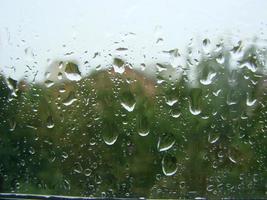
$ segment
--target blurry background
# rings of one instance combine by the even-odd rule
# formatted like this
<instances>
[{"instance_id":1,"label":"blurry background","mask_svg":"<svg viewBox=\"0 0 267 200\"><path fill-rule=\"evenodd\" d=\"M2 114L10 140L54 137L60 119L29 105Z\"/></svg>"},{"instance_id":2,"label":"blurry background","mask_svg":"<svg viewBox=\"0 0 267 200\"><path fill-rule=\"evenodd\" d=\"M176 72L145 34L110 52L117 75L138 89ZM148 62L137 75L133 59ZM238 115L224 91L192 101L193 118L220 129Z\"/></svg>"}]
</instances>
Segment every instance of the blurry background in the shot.
<instances>
[{"instance_id":1,"label":"blurry background","mask_svg":"<svg viewBox=\"0 0 267 200\"><path fill-rule=\"evenodd\" d=\"M266 51L267 17L265 1L228 1L220 2L208 1L70 1L3 1L0 10L0 192L113 197L182 198L208 197L213 198L229 197L244 198L267 198L267 143L266 134L267 128Z\"/></svg>"}]
</instances>

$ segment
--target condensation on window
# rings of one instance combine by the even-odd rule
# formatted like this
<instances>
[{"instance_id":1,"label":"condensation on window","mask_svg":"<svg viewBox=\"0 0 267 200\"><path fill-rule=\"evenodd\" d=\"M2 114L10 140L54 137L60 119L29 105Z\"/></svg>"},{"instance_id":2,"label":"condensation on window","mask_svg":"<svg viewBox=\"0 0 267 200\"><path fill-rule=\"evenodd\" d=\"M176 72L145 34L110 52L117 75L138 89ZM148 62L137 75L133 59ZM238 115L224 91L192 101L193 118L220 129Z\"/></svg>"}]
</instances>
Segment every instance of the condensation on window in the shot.
<instances>
[{"instance_id":1,"label":"condensation on window","mask_svg":"<svg viewBox=\"0 0 267 200\"><path fill-rule=\"evenodd\" d=\"M217 3L210 1L199 2L189 1L184 2L174 1L102 1L98 2L74 1L12 1L3 3L0 9L0 194L13 193L91 197L116 197L175 198L263 198L267 198L267 48L267 26L266 1L228 1Z\"/></svg>"}]
</instances>

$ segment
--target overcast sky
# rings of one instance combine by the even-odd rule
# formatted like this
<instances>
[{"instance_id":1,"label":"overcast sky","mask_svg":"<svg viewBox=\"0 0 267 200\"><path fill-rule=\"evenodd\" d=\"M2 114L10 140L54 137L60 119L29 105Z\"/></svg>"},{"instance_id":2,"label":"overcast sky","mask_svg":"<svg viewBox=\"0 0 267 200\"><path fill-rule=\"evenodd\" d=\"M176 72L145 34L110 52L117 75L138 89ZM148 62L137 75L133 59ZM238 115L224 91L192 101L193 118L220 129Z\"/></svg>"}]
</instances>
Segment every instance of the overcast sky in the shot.
<instances>
[{"instance_id":1,"label":"overcast sky","mask_svg":"<svg viewBox=\"0 0 267 200\"><path fill-rule=\"evenodd\" d=\"M90 59L96 51L114 53L117 47L128 47L128 53L133 61L145 62L143 54L147 54L147 59L151 58L159 49L184 48L191 38L210 38L214 40L220 37L230 37L234 40L245 40L256 36L266 41L267 27L267 0L222 0L218 1L212 0L119 0L44 0L1 0L0 13L0 71L14 78L19 78L26 75L31 79L34 73L38 71L37 78L41 79L50 62L56 59L76 59L82 63ZM163 38L161 46L155 43L159 38ZM128 32L135 33L126 36ZM66 52L72 55L65 56Z\"/></svg>"}]
</instances>

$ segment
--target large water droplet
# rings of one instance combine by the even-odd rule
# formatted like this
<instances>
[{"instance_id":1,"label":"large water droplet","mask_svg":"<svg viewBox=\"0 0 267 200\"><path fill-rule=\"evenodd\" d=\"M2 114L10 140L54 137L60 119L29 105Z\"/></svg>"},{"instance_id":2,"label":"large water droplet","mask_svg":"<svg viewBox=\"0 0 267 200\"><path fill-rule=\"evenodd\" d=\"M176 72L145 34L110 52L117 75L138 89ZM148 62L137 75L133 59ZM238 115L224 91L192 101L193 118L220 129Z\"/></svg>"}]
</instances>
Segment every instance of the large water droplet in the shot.
<instances>
[{"instance_id":1,"label":"large water droplet","mask_svg":"<svg viewBox=\"0 0 267 200\"><path fill-rule=\"evenodd\" d=\"M171 155L168 154L164 156L162 160L162 169L163 173L167 176L171 176L175 174L177 171L178 170L177 161L176 157L175 157Z\"/></svg>"},{"instance_id":2,"label":"large water droplet","mask_svg":"<svg viewBox=\"0 0 267 200\"><path fill-rule=\"evenodd\" d=\"M212 72L208 73L208 75L204 78L206 79L200 79L200 83L204 85L210 85L213 81L216 76L217 73L215 72Z\"/></svg>"},{"instance_id":3,"label":"large water droplet","mask_svg":"<svg viewBox=\"0 0 267 200\"><path fill-rule=\"evenodd\" d=\"M127 104L128 103L121 102L122 107L129 112L132 112L134 110L136 103L135 103L131 105Z\"/></svg>"},{"instance_id":4,"label":"large water droplet","mask_svg":"<svg viewBox=\"0 0 267 200\"><path fill-rule=\"evenodd\" d=\"M138 115L137 122L137 131L140 136L146 136L150 133L149 126L149 122L147 117L143 115L139 116Z\"/></svg>"},{"instance_id":5,"label":"large water droplet","mask_svg":"<svg viewBox=\"0 0 267 200\"><path fill-rule=\"evenodd\" d=\"M191 113L191 114L195 115L199 115L201 112L201 104L202 90L199 88L193 88L192 90L191 88L190 95L189 109Z\"/></svg>"},{"instance_id":6,"label":"large water droplet","mask_svg":"<svg viewBox=\"0 0 267 200\"><path fill-rule=\"evenodd\" d=\"M68 96L63 102L64 105L67 106L71 105L73 102L77 101L77 97L76 99L75 94L73 91L71 91Z\"/></svg>"},{"instance_id":7,"label":"large water droplet","mask_svg":"<svg viewBox=\"0 0 267 200\"><path fill-rule=\"evenodd\" d=\"M90 176L92 172L93 171L89 168L85 169L84 172L85 176Z\"/></svg>"},{"instance_id":8,"label":"large water droplet","mask_svg":"<svg viewBox=\"0 0 267 200\"><path fill-rule=\"evenodd\" d=\"M121 104L123 108L129 112L132 112L134 110L136 103L135 97L134 96L132 92L128 90L124 91L122 91L121 94Z\"/></svg>"},{"instance_id":9,"label":"large water droplet","mask_svg":"<svg viewBox=\"0 0 267 200\"><path fill-rule=\"evenodd\" d=\"M124 73L125 69L125 65L123 64L125 64L123 60L119 58L114 58L113 62L113 66L114 72L121 74Z\"/></svg>"},{"instance_id":10,"label":"large water droplet","mask_svg":"<svg viewBox=\"0 0 267 200\"><path fill-rule=\"evenodd\" d=\"M166 99L166 104L170 106L172 106L177 102L179 101L176 99Z\"/></svg>"},{"instance_id":11,"label":"large water droplet","mask_svg":"<svg viewBox=\"0 0 267 200\"><path fill-rule=\"evenodd\" d=\"M117 141L118 137L118 133L115 132L111 130L109 131L105 131L103 134L103 138L104 142L108 145L112 145Z\"/></svg>"},{"instance_id":12,"label":"large water droplet","mask_svg":"<svg viewBox=\"0 0 267 200\"><path fill-rule=\"evenodd\" d=\"M160 135L157 146L158 151L160 151L160 152L169 150L175 143L175 136L174 138L173 134L169 133L164 133L161 137Z\"/></svg>"},{"instance_id":13,"label":"large water droplet","mask_svg":"<svg viewBox=\"0 0 267 200\"><path fill-rule=\"evenodd\" d=\"M50 80L46 80L45 83L46 87L48 88L54 85L54 82Z\"/></svg>"},{"instance_id":14,"label":"large water droplet","mask_svg":"<svg viewBox=\"0 0 267 200\"><path fill-rule=\"evenodd\" d=\"M219 139L220 138L220 134L216 132L210 132L208 138L208 140L211 144L216 143Z\"/></svg>"},{"instance_id":15,"label":"large water droplet","mask_svg":"<svg viewBox=\"0 0 267 200\"><path fill-rule=\"evenodd\" d=\"M68 79L72 81L79 81L81 78L81 72L79 70L78 65L77 65L73 63L67 63L65 69L65 74Z\"/></svg>"},{"instance_id":16,"label":"large water droplet","mask_svg":"<svg viewBox=\"0 0 267 200\"><path fill-rule=\"evenodd\" d=\"M80 163L81 162L75 162L74 165L74 172L79 173L81 173L83 169Z\"/></svg>"}]
</instances>

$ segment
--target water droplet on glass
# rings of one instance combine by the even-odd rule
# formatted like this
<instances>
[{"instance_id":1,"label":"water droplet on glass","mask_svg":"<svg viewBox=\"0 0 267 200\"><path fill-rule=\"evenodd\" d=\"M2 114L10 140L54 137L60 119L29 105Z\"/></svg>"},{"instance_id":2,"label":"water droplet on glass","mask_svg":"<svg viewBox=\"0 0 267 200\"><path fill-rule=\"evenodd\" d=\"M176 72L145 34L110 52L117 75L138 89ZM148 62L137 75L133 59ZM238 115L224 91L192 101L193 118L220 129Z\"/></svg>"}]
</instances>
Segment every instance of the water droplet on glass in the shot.
<instances>
[{"instance_id":1,"label":"water droplet on glass","mask_svg":"<svg viewBox=\"0 0 267 200\"><path fill-rule=\"evenodd\" d=\"M142 115L140 116L138 116L137 121L137 131L139 135L145 137L143 136L147 136L150 132L149 127L149 122L147 117Z\"/></svg>"},{"instance_id":2,"label":"water droplet on glass","mask_svg":"<svg viewBox=\"0 0 267 200\"><path fill-rule=\"evenodd\" d=\"M67 97L63 102L63 103L65 106L69 106L70 105L76 101L77 101L77 97L76 99L75 94L73 91L70 91L68 96Z\"/></svg>"},{"instance_id":3,"label":"water droplet on glass","mask_svg":"<svg viewBox=\"0 0 267 200\"><path fill-rule=\"evenodd\" d=\"M84 172L85 176L90 176L92 172L93 171L89 168L85 169Z\"/></svg>"},{"instance_id":4,"label":"water droplet on glass","mask_svg":"<svg viewBox=\"0 0 267 200\"><path fill-rule=\"evenodd\" d=\"M202 90L199 88L193 88L192 90L191 88L190 95L189 109L191 113L191 114L195 115L199 115L201 112L201 106Z\"/></svg>"},{"instance_id":5,"label":"water droplet on glass","mask_svg":"<svg viewBox=\"0 0 267 200\"><path fill-rule=\"evenodd\" d=\"M63 152L62 155L63 158L66 159L68 158L68 154L65 152Z\"/></svg>"},{"instance_id":6,"label":"water droplet on glass","mask_svg":"<svg viewBox=\"0 0 267 200\"><path fill-rule=\"evenodd\" d=\"M130 105L126 103L121 102L122 107L129 112L132 112L134 110L136 103L135 103L131 105Z\"/></svg>"},{"instance_id":7,"label":"water droplet on glass","mask_svg":"<svg viewBox=\"0 0 267 200\"><path fill-rule=\"evenodd\" d=\"M129 48L120 47L115 50L120 51L127 51L128 49Z\"/></svg>"},{"instance_id":8,"label":"water droplet on glass","mask_svg":"<svg viewBox=\"0 0 267 200\"><path fill-rule=\"evenodd\" d=\"M48 116L46 123L47 128L51 129L52 128L54 127L54 122L52 116L50 116L52 115Z\"/></svg>"},{"instance_id":9,"label":"water droplet on glass","mask_svg":"<svg viewBox=\"0 0 267 200\"><path fill-rule=\"evenodd\" d=\"M220 136L220 134L215 132L210 132L212 133L209 133L208 137L208 141L212 144L217 142L219 140Z\"/></svg>"},{"instance_id":10,"label":"water droplet on glass","mask_svg":"<svg viewBox=\"0 0 267 200\"><path fill-rule=\"evenodd\" d=\"M75 162L74 165L74 172L79 173L80 173L84 170L83 169L81 165L80 162Z\"/></svg>"},{"instance_id":11,"label":"water droplet on glass","mask_svg":"<svg viewBox=\"0 0 267 200\"><path fill-rule=\"evenodd\" d=\"M71 188L69 181L65 179L63 183L63 186L65 190L70 190Z\"/></svg>"},{"instance_id":12,"label":"water droplet on glass","mask_svg":"<svg viewBox=\"0 0 267 200\"><path fill-rule=\"evenodd\" d=\"M62 80L63 76L62 72L59 72L57 76L58 80Z\"/></svg>"},{"instance_id":13,"label":"water droplet on glass","mask_svg":"<svg viewBox=\"0 0 267 200\"><path fill-rule=\"evenodd\" d=\"M108 145L112 145L116 142L118 138L118 134L117 131L115 131L111 129L112 130L105 130L105 132L103 134L103 138L104 142Z\"/></svg>"},{"instance_id":14,"label":"water droplet on glass","mask_svg":"<svg viewBox=\"0 0 267 200\"><path fill-rule=\"evenodd\" d=\"M160 151L160 152L169 150L175 143L175 136L174 138L173 134L169 133L164 133L161 137L160 135L157 146L158 151Z\"/></svg>"},{"instance_id":15,"label":"water droplet on glass","mask_svg":"<svg viewBox=\"0 0 267 200\"><path fill-rule=\"evenodd\" d=\"M177 102L179 101L176 99L166 99L166 104L170 106L172 106Z\"/></svg>"},{"instance_id":16,"label":"water droplet on glass","mask_svg":"<svg viewBox=\"0 0 267 200\"><path fill-rule=\"evenodd\" d=\"M78 65L77 65L73 63L70 62L66 64L65 70L65 74L68 79L72 81L77 81L81 80L81 72L79 70Z\"/></svg>"},{"instance_id":17,"label":"water droplet on glass","mask_svg":"<svg viewBox=\"0 0 267 200\"><path fill-rule=\"evenodd\" d=\"M224 64L225 60L224 56L221 54L220 53L216 59L217 63L222 64Z\"/></svg>"},{"instance_id":18,"label":"water droplet on glass","mask_svg":"<svg viewBox=\"0 0 267 200\"><path fill-rule=\"evenodd\" d=\"M16 123L17 124L15 120L13 119L11 120L10 121L10 126L9 130L12 131L14 131L16 127Z\"/></svg>"},{"instance_id":19,"label":"water droplet on glass","mask_svg":"<svg viewBox=\"0 0 267 200\"><path fill-rule=\"evenodd\" d=\"M201 79L200 82L201 84L206 85L210 85L213 81L216 76L217 73L215 72L212 72L208 73L208 74L205 79Z\"/></svg>"},{"instance_id":20,"label":"water droplet on glass","mask_svg":"<svg viewBox=\"0 0 267 200\"><path fill-rule=\"evenodd\" d=\"M50 80L46 80L45 83L46 87L48 88L54 85L54 82Z\"/></svg>"},{"instance_id":21,"label":"water droplet on glass","mask_svg":"<svg viewBox=\"0 0 267 200\"><path fill-rule=\"evenodd\" d=\"M119 58L114 58L113 62L113 66L114 72L121 74L124 73L125 69L125 65L123 64L125 64L123 60Z\"/></svg>"},{"instance_id":22,"label":"water droplet on glass","mask_svg":"<svg viewBox=\"0 0 267 200\"><path fill-rule=\"evenodd\" d=\"M177 161L176 157L175 157L171 155L168 154L164 156L162 160L162 169L163 173L167 176L171 176L175 174L177 171L178 170Z\"/></svg>"}]
</instances>

